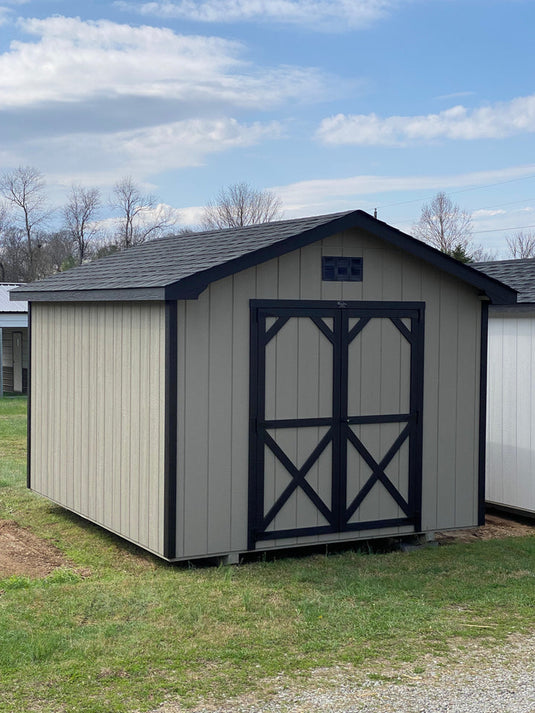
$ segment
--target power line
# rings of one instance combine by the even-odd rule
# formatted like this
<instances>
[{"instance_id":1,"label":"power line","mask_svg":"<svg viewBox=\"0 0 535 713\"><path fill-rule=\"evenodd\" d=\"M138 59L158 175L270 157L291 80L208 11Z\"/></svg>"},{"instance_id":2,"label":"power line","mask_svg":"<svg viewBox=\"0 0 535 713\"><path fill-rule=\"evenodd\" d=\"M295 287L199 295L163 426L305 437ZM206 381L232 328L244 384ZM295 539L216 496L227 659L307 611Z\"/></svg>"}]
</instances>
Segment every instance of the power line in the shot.
<instances>
[{"instance_id":1,"label":"power line","mask_svg":"<svg viewBox=\"0 0 535 713\"><path fill-rule=\"evenodd\" d=\"M496 232L502 232L512 230L521 230L529 228L534 228L535 224L530 225L511 227L506 227L495 229L483 230L475 231L471 234L478 234Z\"/></svg>"},{"instance_id":2,"label":"power line","mask_svg":"<svg viewBox=\"0 0 535 713\"><path fill-rule=\"evenodd\" d=\"M465 188L452 191L448 191L448 193L453 195L466 192L478 190L524 180L527 180L535 178L535 174L511 179L503 181ZM381 210L381 209L414 203L423 201L432 196L424 197L387 204L379 205L377 209Z\"/></svg>"},{"instance_id":3,"label":"power line","mask_svg":"<svg viewBox=\"0 0 535 713\"><path fill-rule=\"evenodd\" d=\"M472 187L464 189L460 189L456 191L451 191L452 194L467 192L473 190L478 190L481 188L485 188L508 184L513 182L535 178L535 174L528 176L520 177L494 183L488 184L481 186Z\"/></svg>"},{"instance_id":4,"label":"power line","mask_svg":"<svg viewBox=\"0 0 535 713\"><path fill-rule=\"evenodd\" d=\"M526 198L519 200L501 203L495 204L492 205L474 209L474 212L480 210L493 210L494 208L506 206L515 205L522 203L527 203L535 201L535 198L531 197L530 198Z\"/></svg>"},{"instance_id":5,"label":"power line","mask_svg":"<svg viewBox=\"0 0 535 713\"><path fill-rule=\"evenodd\" d=\"M535 178L535 174L530 175L497 182L450 191L448 193L453 195L477 190L481 190L492 187ZM513 226L484 230L473 231L471 235L478 235L492 233L503 233L509 231L530 229L535 228L535 224L521 226ZM482 208L477 208L472 211L472 214L478 210L491 210L497 207L512 205L534 200L535 199L522 199L489 206ZM375 215L377 210L395 206L406 205L423 201L426 198L420 198L388 204L380 205L375 210Z\"/></svg>"}]
</instances>

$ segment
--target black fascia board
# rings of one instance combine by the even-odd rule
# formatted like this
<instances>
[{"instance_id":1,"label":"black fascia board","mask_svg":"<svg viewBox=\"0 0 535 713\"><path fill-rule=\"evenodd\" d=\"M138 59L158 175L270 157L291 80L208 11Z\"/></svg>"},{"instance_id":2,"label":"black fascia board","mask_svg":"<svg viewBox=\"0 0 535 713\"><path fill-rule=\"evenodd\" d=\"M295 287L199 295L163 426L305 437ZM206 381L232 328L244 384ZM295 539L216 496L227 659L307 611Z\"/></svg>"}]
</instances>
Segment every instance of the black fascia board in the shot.
<instances>
[{"instance_id":1,"label":"black fascia board","mask_svg":"<svg viewBox=\"0 0 535 713\"><path fill-rule=\"evenodd\" d=\"M479 289L488 296L492 304L515 304L517 300L517 291L501 282L482 273L468 264L463 263L409 235L383 222L373 218L362 211L357 211L363 215L362 224L357 226L377 237L381 238L406 252L431 264L441 270Z\"/></svg>"},{"instance_id":2,"label":"black fascia board","mask_svg":"<svg viewBox=\"0 0 535 713\"><path fill-rule=\"evenodd\" d=\"M139 287L137 288L111 288L97 289L45 290L25 291L18 296L18 300L32 302L90 302L113 301L160 301L165 300L165 287Z\"/></svg>"},{"instance_id":3,"label":"black fascia board","mask_svg":"<svg viewBox=\"0 0 535 713\"><path fill-rule=\"evenodd\" d=\"M360 210L358 210L283 240L195 274L169 285L165 289L166 299L196 299L210 283L306 246L342 231L358 228L393 245L398 248L479 289L488 296L492 304L517 304L517 291L473 268L398 230Z\"/></svg>"}]
</instances>

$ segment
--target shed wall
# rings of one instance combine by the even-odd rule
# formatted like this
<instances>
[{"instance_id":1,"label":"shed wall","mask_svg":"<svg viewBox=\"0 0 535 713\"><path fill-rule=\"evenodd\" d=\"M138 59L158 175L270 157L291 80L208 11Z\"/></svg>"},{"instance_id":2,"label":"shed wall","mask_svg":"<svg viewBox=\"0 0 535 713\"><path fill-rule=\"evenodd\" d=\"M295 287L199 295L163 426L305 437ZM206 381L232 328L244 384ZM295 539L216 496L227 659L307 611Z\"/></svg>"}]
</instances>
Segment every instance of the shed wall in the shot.
<instances>
[{"instance_id":1,"label":"shed wall","mask_svg":"<svg viewBox=\"0 0 535 713\"><path fill-rule=\"evenodd\" d=\"M500 505L535 512L535 443L533 435L535 424L535 312L528 313L491 313L489 321L489 361L487 439L487 468L486 501Z\"/></svg>"},{"instance_id":2,"label":"shed wall","mask_svg":"<svg viewBox=\"0 0 535 713\"><path fill-rule=\"evenodd\" d=\"M475 289L386 244L350 230L214 283L197 300L178 302L178 437L177 558L246 550L247 536L249 377L249 299L420 301L426 302L425 333L422 531L477 525L478 500L479 386L481 303ZM363 256L363 282L321 282L321 255ZM359 538L358 532L265 542L265 547ZM374 537L408 531L409 529L374 530ZM362 538L373 536L369 530L361 534ZM302 344L300 349L309 350L312 345Z\"/></svg>"},{"instance_id":3,"label":"shed wall","mask_svg":"<svg viewBox=\"0 0 535 713\"><path fill-rule=\"evenodd\" d=\"M35 303L32 308L31 401L32 405L31 454L31 488L61 505L159 554L163 553L164 405L165 355L164 307L163 303L67 303L57 304Z\"/></svg>"}]
</instances>

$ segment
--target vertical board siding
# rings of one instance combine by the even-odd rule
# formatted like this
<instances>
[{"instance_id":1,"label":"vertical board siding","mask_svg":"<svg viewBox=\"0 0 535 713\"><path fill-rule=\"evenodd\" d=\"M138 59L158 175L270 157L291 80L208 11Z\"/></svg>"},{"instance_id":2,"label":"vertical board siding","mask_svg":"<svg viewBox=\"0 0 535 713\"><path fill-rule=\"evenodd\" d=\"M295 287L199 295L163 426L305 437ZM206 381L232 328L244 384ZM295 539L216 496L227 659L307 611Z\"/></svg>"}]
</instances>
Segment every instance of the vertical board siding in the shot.
<instances>
[{"instance_id":1,"label":"vertical board siding","mask_svg":"<svg viewBox=\"0 0 535 713\"><path fill-rule=\"evenodd\" d=\"M489 321L488 398L487 425L487 460L486 501L493 503L535 513L535 440L533 434L535 415L535 381L533 374L535 367L535 313L499 314L491 311Z\"/></svg>"},{"instance_id":2,"label":"vertical board siding","mask_svg":"<svg viewBox=\"0 0 535 713\"><path fill-rule=\"evenodd\" d=\"M208 473L217 473L217 477L208 479L208 488L207 511L209 515L208 524L208 551L213 551L223 544L225 549L230 550L230 529L227 524L230 511L232 490L229 486L231 482L232 462L230 445L232 430L232 424L228 414L232 409L232 381L228 378L227 365L232 363L232 321L229 327L226 317L229 307L232 302L232 281L221 281L214 284L211 291L210 310L210 355L208 379L211 386L209 417L208 466ZM218 424L218 428L209 428L212 420Z\"/></svg>"},{"instance_id":3,"label":"vertical board siding","mask_svg":"<svg viewBox=\"0 0 535 713\"><path fill-rule=\"evenodd\" d=\"M32 309L33 348L32 353L32 466L31 479L32 489L87 518L158 554L162 553L164 394L163 390L164 358L164 309L161 303L57 304L36 303Z\"/></svg>"},{"instance_id":4,"label":"vertical board siding","mask_svg":"<svg viewBox=\"0 0 535 713\"><path fill-rule=\"evenodd\" d=\"M455 525L455 480L453 476L456 471L456 457L457 445L456 436L457 405L458 393L456 388L458 363L458 305L457 292L451 284L442 282L440 286L440 309L439 318L440 332L439 336L440 342L438 366L438 402L440 406L438 424L437 481L439 509L437 513L437 528L442 529Z\"/></svg>"},{"instance_id":5,"label":"vertical board siding","mask_svg":"<svg viewBox=\"0 0 535 713\"><path fill-rule=\"evenodd\" d=\"M13 334L19 332L22 336L22 362L21 366L22 372L22 392L26 391L29 348L28 327L10 327L4 326L2 329L2 343L1 341L2 355L3 386L5 392L10 392L15 391L16 381L18 380L14 372L13 353Z\"/></svg>"},{"instance_id":6,"label":"vertical board siding","mask_svg":"<svg viewBox=\"0 0 535 713\"><path fill-rule=\"evenodd\" d=\"M467 290L460 289L458 294L459 302L457 329L458 338L457 345L457 370L455 387L457 392L456 415L456 468L464 468L469 473L478 471L479 452L473 448L473 444L479 444L479 423L475 422L467 405L471 403L479 404L479 377L474 372L473 354L479 354L481 343L481 312L478 313L475 328L472 315L462 309L463 302L469 300L470 296ZM455 481L454 522L456 527L471 526L478 518L478 483L462 478ZM467 494L471 484L473 490Z\"/></svg>"},{"instance_id":7,"label":"vertical board siding","mask_svg":"<svg viewBox=\"0 0 535 713\"><path fill-rule=\"evenodd\" d=\"M477 472L479 409L479 350L481 306L477 291L393 247L355 231L345 232L212 284L197 300L179 303L178 325L179 375L178 449L177 557L192 557L246 550L247 533L250 299L425 301L422 530L429 531L477 524ZM274 393L268 394L267 405L282 418L300 414L315 388L307 395L306 382L317 378L314 373L330 367L322 338L312 338L307 327L297 323L293 333L281 331L269 346L268 371L277 360L286 367L277 375L290 380L274 384ZM389 325L379 325L377 336L391 350L383 354L376 372L383 405L406 399L396 375L405 369L407 350ZM321 277L321 255L348 255L363 258L363 282L322 282ZM309 542L343 540L410 532L411 527L404 527L264 542L263 549ZM300 491L280 514L274 527L281 527L289 516L295 522L308 521L312 515L307 497ZM272 434L275 439L289 439L288 448L299 462L304 457L311 434ZM266 485L274 495L284 486L284 475L270 456L266 459ZM378 452L393 435L386 426L374 429L375 446ZM380 513L392 513L389 495L379 492L375 503ZM407 456L402 450L390 467L394 483L399 462ZM321 478L320 465L308 475L315 487ZM330 491L320 484L319 491L327 501ZM401 363L398 370L391 365L397 354ZM389 391L393 387L399 392L393 398ZM380 376L390 373L389 384ZM310 362L302 363L308 349ZM359 359L372 359L359 351ZM329 465L328 453L322 461Z\"/></svg>"},{"instance_id":8,"label":"vertical board siding","mask_svg":"<svg viewBox=\"0 0 535 713\"><path fill-rule=\"evenodd\" d=\"M183 516L184 528L184 540L183 545L185 553L198 551L207 552L209 524L208 501L209 425L214 423L209 410L215 407L215 402L209 400L209 384L210 344L210 291L205 291L198 300L187 303L185 325L186 335L184 360L186 375L184 395L185 420L184 445L184 471L192 477L184 479L184 497L185 511ZM200 324L206 325L205 329L194 328ZM214 472L213 477L218 478L220 473Z\"/></svg>"}]
</instances>

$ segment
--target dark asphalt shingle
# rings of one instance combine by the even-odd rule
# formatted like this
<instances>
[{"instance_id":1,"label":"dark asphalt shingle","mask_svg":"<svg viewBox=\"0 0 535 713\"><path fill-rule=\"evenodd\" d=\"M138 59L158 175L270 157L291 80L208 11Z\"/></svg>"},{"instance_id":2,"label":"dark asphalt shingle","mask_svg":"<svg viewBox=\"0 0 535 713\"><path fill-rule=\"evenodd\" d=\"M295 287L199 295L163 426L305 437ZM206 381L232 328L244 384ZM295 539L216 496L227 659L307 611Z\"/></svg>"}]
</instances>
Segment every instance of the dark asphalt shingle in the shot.
<instances>
[{"instance_id":1,"label":"dark asphalt shingle","mask_svg":"<svg viewBox=\"0 0 535 713\"><path fill-rule=\"evenodd\" d=\"M471 265L488 276L494 278L518 291L518 303L535 303L535 258L528 258L526 259L519 259L477 263Z\"/></svg>"},{"instance_id":2,"label":"dark asphalt shingle","mask_svg":"<svg viewBox=\"0 0 535 713\"><path fill-rule=\"evenodd\" d=\"M26 287L27 290L56 291L144 288L163 287L289 238L333 221L354 211L275 222L233 229L211 231L160 238L111 255L98 260L43 279Z\"/></svg>"}]
</instances>

